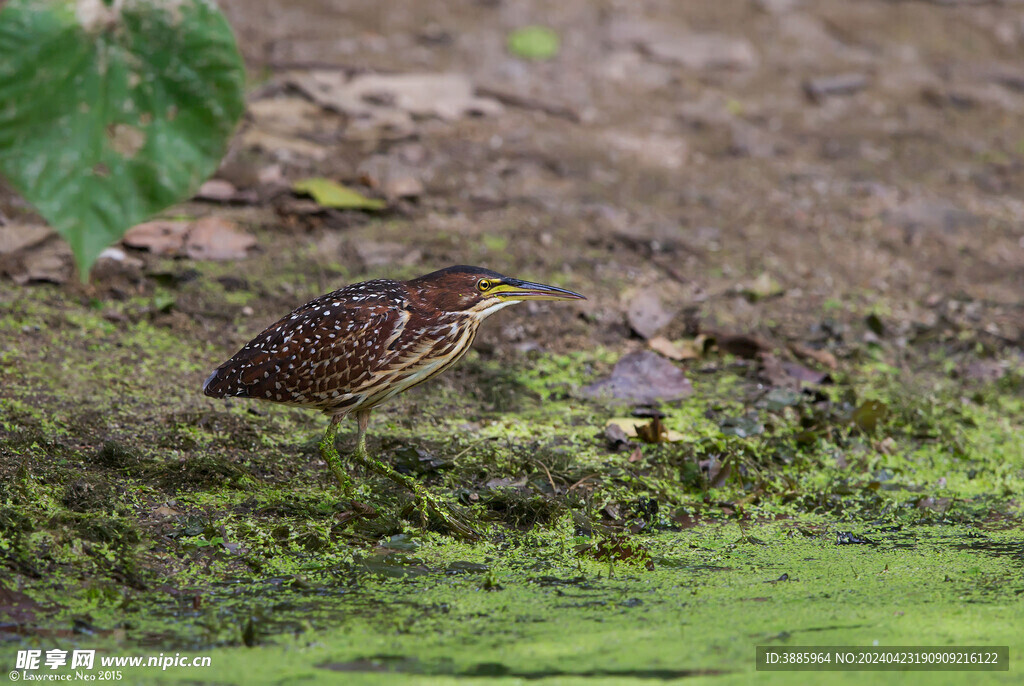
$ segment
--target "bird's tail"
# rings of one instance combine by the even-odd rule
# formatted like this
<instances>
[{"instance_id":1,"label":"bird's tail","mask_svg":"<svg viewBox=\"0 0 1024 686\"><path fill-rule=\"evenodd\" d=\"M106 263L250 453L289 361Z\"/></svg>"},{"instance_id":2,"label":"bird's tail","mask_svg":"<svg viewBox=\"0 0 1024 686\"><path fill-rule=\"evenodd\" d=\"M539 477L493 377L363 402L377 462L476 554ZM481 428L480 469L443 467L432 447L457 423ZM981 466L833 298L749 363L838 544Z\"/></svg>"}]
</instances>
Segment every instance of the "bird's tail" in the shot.
<instances>
[{"instance_id":1,"label":"bird's tail","mask_svg":"<svg viewBox=\"0 0 1024 686\"><path fill-rule=\"evenodd\" d=\"M218 398L241 395L246 395L245 387L240 384L231 382L223 372L222 367L213 371L203 384L203 393L207 396Z\"/></svg>"}]
</instances>

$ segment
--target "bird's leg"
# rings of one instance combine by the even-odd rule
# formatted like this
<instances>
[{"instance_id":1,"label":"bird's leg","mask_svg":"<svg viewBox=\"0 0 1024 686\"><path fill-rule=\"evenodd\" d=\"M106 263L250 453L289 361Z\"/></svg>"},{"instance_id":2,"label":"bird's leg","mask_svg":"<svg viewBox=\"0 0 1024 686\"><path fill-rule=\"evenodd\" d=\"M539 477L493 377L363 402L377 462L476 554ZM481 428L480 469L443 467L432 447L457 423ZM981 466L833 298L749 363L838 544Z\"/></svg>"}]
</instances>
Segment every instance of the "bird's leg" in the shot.
<instances>
[{"instance_id":1,"label":"bird's leg","mask_svg":"<svg viewBox=\"0 0 1024 686\"><path fill-rule=\"evenodd\" d=\"M390 465L368 455L365 445L365 434L371 410L361 410L356 412L358 427L357 445L352 457L363 466L389 479L413 493L422 511L428 511L440 519L452 533L460 537L472 540L478 539L480 534L454 514L449 506L429 493L425 487L414 479L399 473Z\"/></svg>"},{"instance_id":2,"label":"bird's leg","mask_svg":"<svg viewBox=\"0 0 1024 686\"><path fill-rule=\"evenodd\" d=\"M361 410L356 412L357 428L358 426L357 442L354 455L358 461L365 461L368 457L365 438L370 414L370 410Z\"/></svg>"},{"instance_id":3,"label":"bird's leg","mask_svg":"<svg viewBox=\"0 0 1024 686\"><path fill-rule=\"evenodd\" d=\"M354 489L351 477L344 471L335 443L338 426L342 417L338 416L333 416L325 433L318 445L321 455L338 481L346 498L352 498L354 494Z\"/></svg>"}]
</instances>

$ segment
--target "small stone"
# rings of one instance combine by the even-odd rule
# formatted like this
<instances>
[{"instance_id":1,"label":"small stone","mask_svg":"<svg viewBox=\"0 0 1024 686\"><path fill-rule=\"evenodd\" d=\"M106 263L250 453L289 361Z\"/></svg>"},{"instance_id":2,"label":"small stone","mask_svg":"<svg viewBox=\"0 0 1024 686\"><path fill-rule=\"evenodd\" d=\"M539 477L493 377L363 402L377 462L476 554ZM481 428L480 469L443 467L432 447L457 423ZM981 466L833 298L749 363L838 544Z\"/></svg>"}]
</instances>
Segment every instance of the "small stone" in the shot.
<instances>
[{"instance_id":1,"label":"small stone","mask_svg":"<svg viewBox=\"0 0 1024 686\"><path fill-rule=\"evenodd\" d=\"M810 79L803 82L803 89L808 98L813 102L820 103L829 96L850 95L864 89L868 84L868 78L866 74L860 73L846 73Z\"/></svg>"},{"instance_id":2,"label":"small stone","mask_svg":"<svg viewBox=\"0 0 1024 686\"><path fill-rule=\"evenodd\" d=\"M632 329L639 335L645 339L651 339L674 318L675 312L666 307L657 293L642 289L630 302L627 312L627 318Z\"/></svg>"}]
</instances>

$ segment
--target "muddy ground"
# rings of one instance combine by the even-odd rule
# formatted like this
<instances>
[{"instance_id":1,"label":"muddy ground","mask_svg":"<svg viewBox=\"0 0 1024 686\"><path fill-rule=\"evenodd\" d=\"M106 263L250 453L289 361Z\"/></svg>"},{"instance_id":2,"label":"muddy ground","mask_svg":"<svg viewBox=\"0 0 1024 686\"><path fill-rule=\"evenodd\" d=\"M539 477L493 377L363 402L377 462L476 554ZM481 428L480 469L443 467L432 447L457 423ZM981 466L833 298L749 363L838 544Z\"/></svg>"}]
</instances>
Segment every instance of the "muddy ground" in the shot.
<instances>
[{"instance_id":1,"label":"muddy ground","mask_svg":"<svg viewBox=\"0 0 1024 686\"><path fill-rule=\"evenodd\" d=\"M209 216L256 238L245 259L201 260L158 242L130 241L80 286L55 239L1 257L0 296L0 664L23 647L96 646L113 654L213 650L216 666L197 679L234 683L254 668L263 682L354 680L618 682L652 679L744 683L754 669L754 646L768 644L1008 645L1022 655L1024 544L1019 532L1024 481L1024 9L1015 3L750 0L707 2L376 2L223 2L250 71L249 110L212 187L164 216L186 222ZM370 277L406 278L461 262L585 292L587 302L520 305L493 316L461 366L374 412L369 447L461 507L486 536L479 544L458 543L410 511L408 496L363 473L357 504L342 501L315 448L325 420L300 410L202 397L202 379L266 324L315 295ZM644 402L590 392L624 355L638 350L682 371L677 400ZM306 177L328 177L388 203L382 212L325 208L289 186ZM549 26L562 37L558 55L538 61L509 54L508 32L527 25ZM442 72L464 77L426 90L385 80L353 99L352 79ZM10 224L36 221L20 198L0 188L0 219ZM174 671L129 673L128 680L197 680ZM616 388L649 388L654 381L629 372ZM987 674L1010 684L1020 672ZM929 676L960 684L966 674Z\"/></svg>"}]
</instances>

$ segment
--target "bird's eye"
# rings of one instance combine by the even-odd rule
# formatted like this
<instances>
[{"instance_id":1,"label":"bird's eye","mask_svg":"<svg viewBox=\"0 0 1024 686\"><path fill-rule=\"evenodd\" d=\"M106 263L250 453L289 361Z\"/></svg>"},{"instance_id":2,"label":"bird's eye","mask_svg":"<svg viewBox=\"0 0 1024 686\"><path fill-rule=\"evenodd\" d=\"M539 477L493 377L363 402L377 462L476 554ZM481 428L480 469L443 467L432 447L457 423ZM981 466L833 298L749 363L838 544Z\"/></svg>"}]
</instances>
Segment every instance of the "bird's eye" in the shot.
<instances>
[{"instance_id":1,"label":"bird's eye","mask_svg":"<svg viewBox=\"0 0 1024 686\"><path fill-rule=\"evenodd\" d=\"M480 279L477 283L477 287L480 292L485 292L491 288L493 284L490 280L486 279Z\"/></svg>"}]
</instances>

